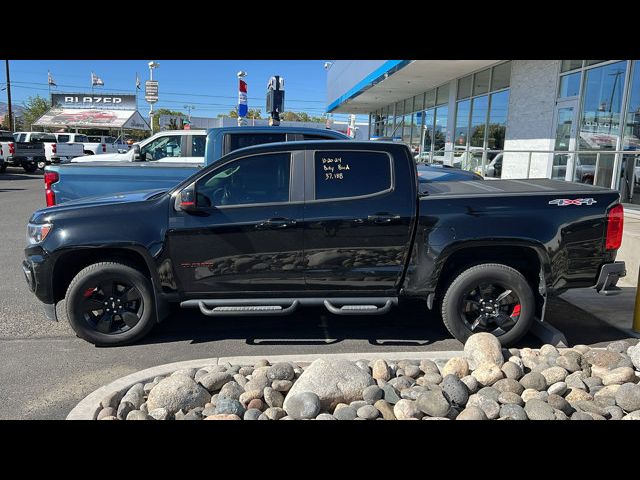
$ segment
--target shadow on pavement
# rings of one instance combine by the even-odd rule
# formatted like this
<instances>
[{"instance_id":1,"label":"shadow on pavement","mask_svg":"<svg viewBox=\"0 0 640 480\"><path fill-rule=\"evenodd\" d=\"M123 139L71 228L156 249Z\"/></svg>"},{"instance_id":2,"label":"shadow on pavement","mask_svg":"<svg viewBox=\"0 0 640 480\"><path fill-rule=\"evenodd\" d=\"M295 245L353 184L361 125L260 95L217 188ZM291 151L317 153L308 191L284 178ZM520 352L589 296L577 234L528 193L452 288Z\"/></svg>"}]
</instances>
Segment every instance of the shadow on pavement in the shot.
<instances>
[{"instance_id":1,"label":"shadow on pavement","mask_svg":"<svg viewBox=\"0 0 640 480\"><path fill-rule=\"evenodd\" d=\"M7 170L4 174L0 174L0 181L6 180L9 181L30 180L39 176L42 177L44 172L38 170L35 172L30 173L24 172L16 173L18 172L10 172L7 168Z\"/></svg>"}]
</instances>

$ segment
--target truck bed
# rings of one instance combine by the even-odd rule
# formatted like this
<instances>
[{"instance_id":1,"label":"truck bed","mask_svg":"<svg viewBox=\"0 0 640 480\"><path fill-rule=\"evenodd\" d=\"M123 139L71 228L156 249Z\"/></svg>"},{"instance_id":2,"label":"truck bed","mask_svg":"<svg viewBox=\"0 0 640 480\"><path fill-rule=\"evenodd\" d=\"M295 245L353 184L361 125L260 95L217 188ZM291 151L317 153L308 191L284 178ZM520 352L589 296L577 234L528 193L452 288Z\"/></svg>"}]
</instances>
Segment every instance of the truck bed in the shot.
<instances>
[{"instance_id":1,"label":"truck bed","mask_svg":"<svg viewBox=\"0 0 640 480\"><path fill-rule=\"evenodd\" d=\"M606 188L587 184L577 183L548 179L536 179L506 180L494 180L482 182L472 181L464 181L421 184L421 191L428 197L454 196L458 197L475 196L502 196L509 195L520 196L530 194L534 195L547 194L555 195L560 193L569 195L611 192L611 190Z\"/></svg>"}]
</instances>

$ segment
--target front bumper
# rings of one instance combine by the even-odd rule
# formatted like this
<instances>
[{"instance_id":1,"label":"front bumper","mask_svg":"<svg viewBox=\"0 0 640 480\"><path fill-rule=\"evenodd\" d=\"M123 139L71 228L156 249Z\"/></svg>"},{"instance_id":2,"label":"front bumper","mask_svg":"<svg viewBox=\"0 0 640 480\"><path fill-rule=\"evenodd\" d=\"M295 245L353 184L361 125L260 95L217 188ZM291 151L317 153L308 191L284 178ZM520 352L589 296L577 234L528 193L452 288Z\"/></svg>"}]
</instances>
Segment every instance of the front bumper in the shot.
<instances>
[{"instance_id":1,"label":"front bumper","mask_svg":"<svg viewBox=\"0 0 640 480\"><path fill-rule=\"evenodd\" d=\"M616 262L604 264L601 269L596 284L591 288L595 288L598 293L605 295L614 295L620 293L621 289L616 286L618 279L627 275L626 274L625 263L622 261L614 261Z\"/></svg>"},{"instance_id":2,"label":"front bumper","mask_svg":"<svg viewBox=\"0 0 640 480\"><path fill-rule=\"evenodd\" d=\"M28 255L22 263L23 274L29 288L43 304L46 318L49 320L57 321L56 310L56 303L54 299L53 291L51 283L51 274L48 261L45 255Z\"/></svg>"}]
</instances>

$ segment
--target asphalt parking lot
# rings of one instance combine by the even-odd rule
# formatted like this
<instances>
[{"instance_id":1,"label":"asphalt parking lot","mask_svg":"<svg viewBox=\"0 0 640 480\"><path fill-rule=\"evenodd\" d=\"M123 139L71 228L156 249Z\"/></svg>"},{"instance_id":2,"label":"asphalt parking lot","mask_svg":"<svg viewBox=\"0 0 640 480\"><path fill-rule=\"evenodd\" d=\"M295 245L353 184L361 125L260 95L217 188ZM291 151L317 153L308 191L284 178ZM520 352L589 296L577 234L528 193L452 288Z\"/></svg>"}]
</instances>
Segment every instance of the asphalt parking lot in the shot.
<instances>
[{"instance_id":1,"label":"asphalt parking lot","mask_svg":"<svg viewBox=\"0 0 640 480\"><path fill-rule=\"evenodd\" d=\"M46 321L37 300L28 289L20 267L25 241L25 226L32 212L44 205L42 173L26 174L20 169L9 168L5 174L0 174L0 322L0 419L63 419L75 404L96 388L137 370L169 362L219 356L320 353L373 352L458 349L463 346L450 336L438 318L426 312L421 304L407 305L384 316L339 317L329 314L323 309L308 309L287 317L209 319L194 311L177 311L139 344L115 348L98 348L77 338L66 322L63 303L58 305L59 323ZM598 344L627 337L624 333L602 322L588 313L560 299L553 299L547 311L547 321L563 332L571 344ZM541 342L530 334L520 342L520 346L538 347Z\"/></svg>"}]
</instances>

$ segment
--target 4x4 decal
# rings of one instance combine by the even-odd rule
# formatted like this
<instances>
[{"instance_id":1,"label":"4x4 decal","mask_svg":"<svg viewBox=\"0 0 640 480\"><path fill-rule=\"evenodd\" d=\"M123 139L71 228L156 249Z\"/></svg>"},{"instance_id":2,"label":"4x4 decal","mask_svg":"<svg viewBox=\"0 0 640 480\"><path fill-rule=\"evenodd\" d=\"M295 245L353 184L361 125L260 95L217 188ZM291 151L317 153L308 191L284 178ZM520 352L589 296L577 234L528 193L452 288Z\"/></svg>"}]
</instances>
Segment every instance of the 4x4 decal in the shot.
<instances>
[{"instance_id":1,"label":"4x4 decal","mask_svg":"<svg viewBox=\"0 0 640 480\"><path fill-rule=\"evenodd\" d=\"M581 205L592 205L598 202L592 198L579 198L577 199L555 199L549 202L549 204L554 204L558 206Z\"/></svg>"}]
</instances>

